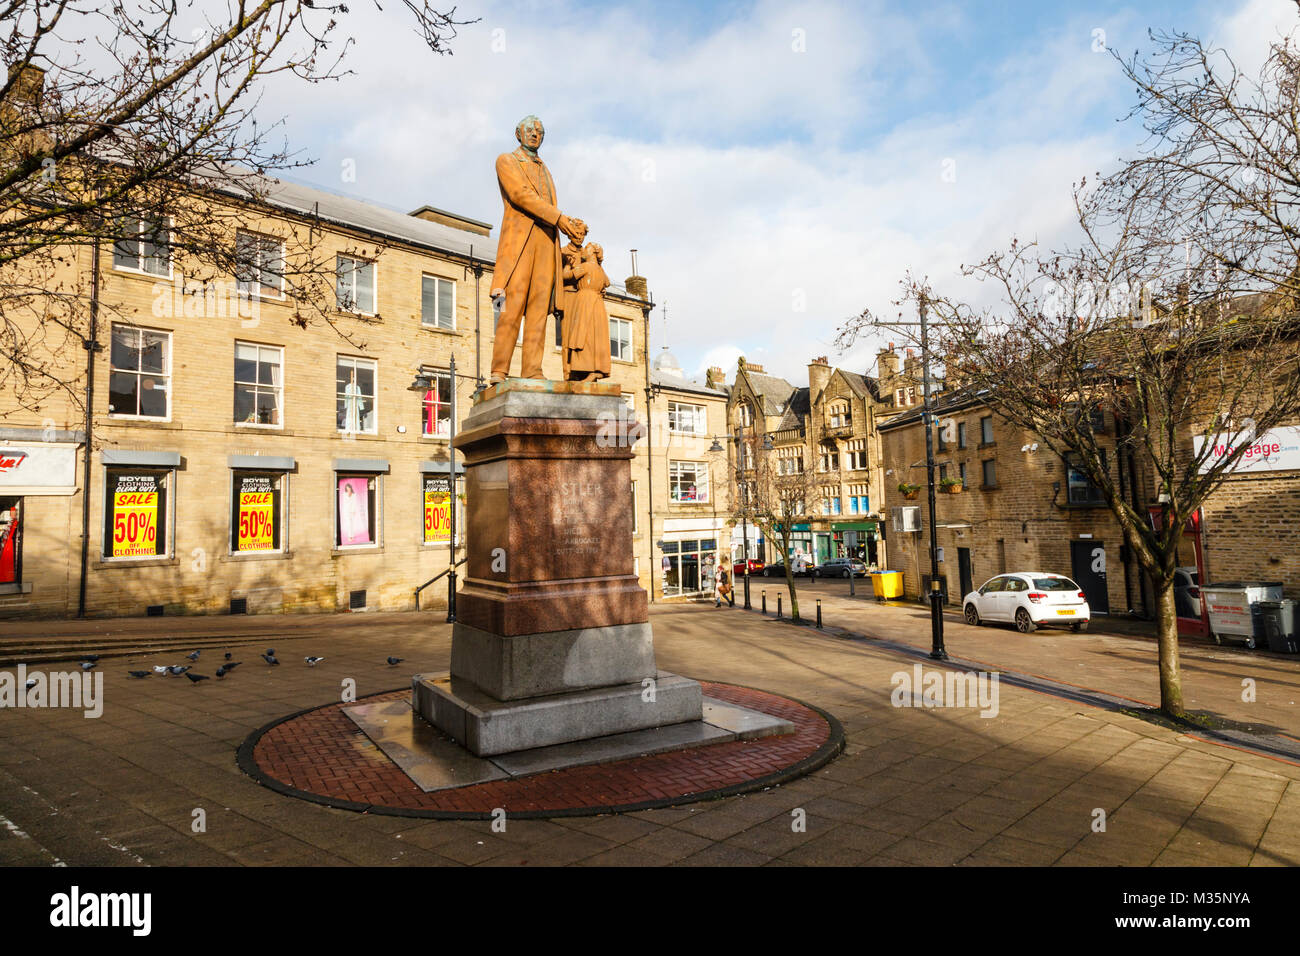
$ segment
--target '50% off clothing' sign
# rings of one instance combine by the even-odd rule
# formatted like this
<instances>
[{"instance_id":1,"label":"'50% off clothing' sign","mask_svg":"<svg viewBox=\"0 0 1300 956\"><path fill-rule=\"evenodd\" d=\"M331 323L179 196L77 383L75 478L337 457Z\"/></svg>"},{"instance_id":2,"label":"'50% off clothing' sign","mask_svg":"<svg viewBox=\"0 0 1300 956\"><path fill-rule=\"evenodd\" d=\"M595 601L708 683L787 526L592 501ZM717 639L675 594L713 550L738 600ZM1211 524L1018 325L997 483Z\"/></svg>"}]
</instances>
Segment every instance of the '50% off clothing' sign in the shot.
<instances>
[{"instance_id":1,"label":"'50% off clothing' sign","mask_svg":"<svg viewBox=\"0 0 1300 956\"><path fill-rule=\"evenodd\" d=\"M424 539L426 543L445 542L450 540L451 503L448 480L441 478L426 478L424 482Z\"/></svg>"},{"instance_id":2,"label":"'50% off clothing' sign","mask_svg":"<svg viewBox=\"0 0 1300 956\"><path fill-rule=\"evenodd\" d=\"M151 475L118 475L112 490L112 510L111 557L128 557L155 556L163 553L159 521L161 492L159 478Z\"/></svg>"},{"instance_id":3,"label":"'50% off clothing' sign","mask_svg":"<svg viewBox=\"0 0 1300 956\"><path fill-rule=\"evenodd\" d=\"M276 498L278 494L273 478L264 476L243 476L238 490L237 539L237 551L268 551L277 549Z\"/></svg>"}]
</instances>

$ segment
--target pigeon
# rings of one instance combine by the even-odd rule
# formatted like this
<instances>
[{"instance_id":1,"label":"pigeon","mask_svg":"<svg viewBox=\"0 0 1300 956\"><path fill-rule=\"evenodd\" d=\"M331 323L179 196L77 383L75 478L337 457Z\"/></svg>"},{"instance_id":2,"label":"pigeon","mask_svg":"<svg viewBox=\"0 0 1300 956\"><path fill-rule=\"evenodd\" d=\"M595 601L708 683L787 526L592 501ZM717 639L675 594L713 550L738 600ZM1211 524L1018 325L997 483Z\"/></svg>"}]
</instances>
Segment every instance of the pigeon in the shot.
<instances>
[{"instance_id":1,"label":"pigeon","mask_svg":"<svg viewBox=\"0 0 1300 956\"><path fill-rule=\"evenodd\" d=\"M193 662L197 662L200 656L201 649L197 649L189 655L186 655L187 659Z\"/></svg>"},{"instance_id":2,"label":"pigeon","mask_svg":"<svg viewBox=\"0 0 1300 956\"><path fill-rule=\"evenodd\" d=\"M269 652L266 654L261 655L266 662L270 665L279 665L280 662L275 657L273 653Z\"/></svg>"},{"instance_id":3,"label":"pigeon","mask_svg":"<svg viewBox=\"0 0 1300 956\"><path fill-rule=\"evenodd\" d=\"M275 652L274 648L268 648L266 654L268 656L275 657Z\"/></svg>"},{"instance_id":4,"label":"pigeon","mask_svg":"<svg viewBox=\"0 0 1300 956\"><path fill-rule=\"evenodd\" d=\"M224 678L224 676L238 666L240 662L229 662L218 667L215 675L219 678Z\"/></svg>"},{"instance_id":5,"label":"pigeon","mask_svg":"<svg viewBox=\"0 0 1300 956\"><path fill-rule=\"evenodd\" d=\"M309 656L304 658L305 662L310 666L314 667L317 663L322 662L326 658L315 656Z\"/></svg>"},{"instance_id":6,"label":"pigeon","mask_svg":"<svg viewBox=\"0 0 1300 956\"><path fill-rule=\"evenodd\" d=\"M186 673L185 675L192 683L196 684L202 681L210 679L207 675L197 675L190 673Z\"/></svg>"},{"instance_id":7,"label":"pigeon","mask_svg":"<svg viewBox=\"0 0 1300 956\"><path fill-rule=\"evenodd\" d=\"M179 676L187 672L190 668L189 666L173 665L168 668L169 673L173 676Z\"/></svg>"},{"instance_id":8,"label":"pigeon","mask_svg":"<svg viewBox=\"0 0 1300 956\"><path fill-rule=\"evenodd\" d=\"M26 690L31 690L38 682L36 678L31 678L26 681L25 686Z\"/></svg>"},{"instance_id":9,"label":"pigeon","mask_svg":"<svg viewBox=\"0 0 1300 956\"><path fill-rule=\"evenodd\" d=\"M227 651L224 655L225 661L230 661L233 656L231 652Z\"/></svg>"},{"instance_id":10,"label":"pigeon","mask_svg":"<svg viewBox=\"0 0 1300 956\"><path fill-rule=\"evenodd\" d=\"M396 665L403 662L404 659L398 657L390 656L386 658L389 665Z\"/></svg>"},{"instance_id":11,"label":"pigeon","mask_svg":"<svg viewBox=\"0 0 1300 956\"><path fill-rule=\"evenodd\" d=\"M170 669L169 666L163 665L156 665L152 668L154 672L160 674L168 674Z\"/></svg>"},{"instance_id":12,"label":"pigeon","mask_svg":"<svg viewBox=\"0 0 1300 956\"><path fill-rule=\"evenodd\" d=\"M77 660L87 662L96 662L100 659L100 655L84 655Z\"/></svg>"},{"instance_id":13,"label":"pigeon","mask_svg":"<svg viewBox=\"0 0 1300 956\"><path fill-rule=\"evenodd\" d=\"M91 671L96 665L95 661L83 661L80 665L81 669L85 672Z\"/></svg>"},{"instance_id":14,"label":"pigeon","mask_svg":"<svg viewBox=\"0 0 1300 956\"><path fill-rule=\"evenodd\" d=\"M130 670L128 673L130 677L137 679L142 679L150 676L151 672L147 670L143 671L135 670Z\"/></svg>"}]
</instances>

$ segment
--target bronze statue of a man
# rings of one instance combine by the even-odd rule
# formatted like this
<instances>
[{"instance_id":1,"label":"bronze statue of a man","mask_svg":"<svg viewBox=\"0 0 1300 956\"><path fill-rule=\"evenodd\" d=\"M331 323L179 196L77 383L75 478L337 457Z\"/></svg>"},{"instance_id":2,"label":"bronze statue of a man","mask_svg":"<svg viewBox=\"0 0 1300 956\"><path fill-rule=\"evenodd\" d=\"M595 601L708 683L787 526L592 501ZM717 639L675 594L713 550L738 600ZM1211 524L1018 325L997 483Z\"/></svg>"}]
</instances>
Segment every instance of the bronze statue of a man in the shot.
<instances>
[{"instance_id":1,"label":"bronze statue of a man","mask_svg":"<svg viewBox=\"0 0 1300 956\"><path fill-rule=\"evenodd\" d=\"M585 240L586 226L581 220L564 215L558 208L553 179L538 154L545 132L538 117L529 115L515 127L519 148L496 158L496 171L504 207L495 267L490 287L494 301L503 296L496 331L491 367L491 383L500 382L507 377L521 321L524 327L521 372L523 378L541 378L547 315L564 311L565 299L561 259L560 231L579 245Z\"/></svg>"}]
</instances>

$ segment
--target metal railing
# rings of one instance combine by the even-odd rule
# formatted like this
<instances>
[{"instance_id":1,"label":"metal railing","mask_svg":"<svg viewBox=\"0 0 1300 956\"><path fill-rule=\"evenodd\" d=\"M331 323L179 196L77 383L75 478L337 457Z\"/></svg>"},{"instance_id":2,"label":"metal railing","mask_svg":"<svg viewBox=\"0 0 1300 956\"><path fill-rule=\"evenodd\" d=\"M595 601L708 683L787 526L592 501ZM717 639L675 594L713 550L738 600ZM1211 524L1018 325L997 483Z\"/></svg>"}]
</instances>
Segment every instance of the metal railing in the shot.
<instances>
[{"instance_id":1,"label":"metal railing","mask_svg":"<svg viewBox=\"0 0 1300 956\"><path fill-rule=\"evenodd\" d=\"M455 567L459 566L467 561L467 556L458 561L453 565L439 573L416 588L414 593L415 597L416 610L420 611L420 596L422 591L453 571ZM454 620L454 605L452 597L449 594L449 621Z\"/></svg>"}]
</instances>

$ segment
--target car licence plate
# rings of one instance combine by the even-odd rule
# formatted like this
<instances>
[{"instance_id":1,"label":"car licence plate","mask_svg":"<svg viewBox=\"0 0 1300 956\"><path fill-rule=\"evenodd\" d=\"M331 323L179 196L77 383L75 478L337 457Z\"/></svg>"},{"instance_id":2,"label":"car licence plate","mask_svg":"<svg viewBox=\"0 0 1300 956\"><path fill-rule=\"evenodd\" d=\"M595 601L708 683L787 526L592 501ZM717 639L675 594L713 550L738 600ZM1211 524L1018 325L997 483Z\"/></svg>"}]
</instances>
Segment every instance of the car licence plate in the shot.
<instances>
[{"instance_id":1,"label":"car licence plate","mask_svg":"<svg viewBox=\"0 0 1300 956\"><path fill-rule=\"evenodd\" d=\"M1067 615L1071 616L1075 614L1075 611L1072 609L1058 609L1058 615Z\"/></svg>"}]
</instances>

